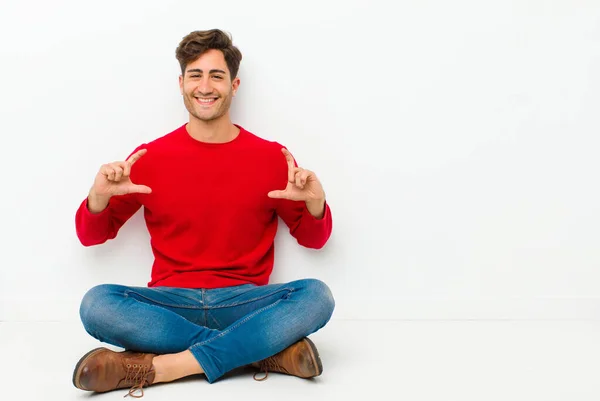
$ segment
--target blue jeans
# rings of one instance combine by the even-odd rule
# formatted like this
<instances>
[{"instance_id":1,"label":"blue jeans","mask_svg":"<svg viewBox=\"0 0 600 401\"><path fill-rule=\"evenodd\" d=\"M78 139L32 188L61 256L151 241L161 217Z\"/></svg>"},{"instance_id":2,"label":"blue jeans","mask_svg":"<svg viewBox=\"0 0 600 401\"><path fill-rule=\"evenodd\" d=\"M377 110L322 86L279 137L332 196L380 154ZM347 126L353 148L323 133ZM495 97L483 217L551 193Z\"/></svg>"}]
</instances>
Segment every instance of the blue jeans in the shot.
<instances>
[{"instance_id":1,"label":"blue jeans","mask_svg":"<svg viewBox=\"0 0 600 401\"><path fill-rule=\"evenodd\" d=\"M210 384L230 370L259 361L275 354L321 328L329 321L335 305L331 290L322 282L315 279L305 279L288 283L259 286L251 284L215 289L194 289L163 287L133 287L105 284L94 287L86 293L81 303L80 314L84 327L89 334L101 341L130 350L160 354L176 353L189 349L202 367Z\"/></svg>"}]
</instances>

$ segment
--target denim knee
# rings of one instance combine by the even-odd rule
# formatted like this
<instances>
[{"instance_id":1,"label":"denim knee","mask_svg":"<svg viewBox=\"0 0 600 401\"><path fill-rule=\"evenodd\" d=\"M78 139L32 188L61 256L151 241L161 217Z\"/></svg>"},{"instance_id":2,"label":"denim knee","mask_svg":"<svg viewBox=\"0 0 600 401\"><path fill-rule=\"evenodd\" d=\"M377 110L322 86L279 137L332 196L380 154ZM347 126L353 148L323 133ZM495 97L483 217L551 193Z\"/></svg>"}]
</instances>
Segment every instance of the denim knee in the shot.
<instances>
[{"instance_id":1,"label":"denim knee","mask_svg":"<svg viewBox=\"0 0 600 401\"><path fill-rule=\"evenodd\" d=\"M306 279L301 281L306 292L307 301L306 306L307 310L315 321L319 328L325 325L330 319L335 308L335 301L332 293L329 287L323 282L317 279Z\"/></svg>"},{"instance_id":2,"label":"denim knee","mask_svg":"<svg viewBox=\"0 0 600 401\"><path fill-rule=\"evenodd\" d=\"M99 327L105 327L110 324L111 314L109 304L111 301L111 297L115 297L115 285L103 284L91 288L83 297L80 307L79 312L81 320L85 328L88 332L93 331Z\"/></svg>"}]
</instances>

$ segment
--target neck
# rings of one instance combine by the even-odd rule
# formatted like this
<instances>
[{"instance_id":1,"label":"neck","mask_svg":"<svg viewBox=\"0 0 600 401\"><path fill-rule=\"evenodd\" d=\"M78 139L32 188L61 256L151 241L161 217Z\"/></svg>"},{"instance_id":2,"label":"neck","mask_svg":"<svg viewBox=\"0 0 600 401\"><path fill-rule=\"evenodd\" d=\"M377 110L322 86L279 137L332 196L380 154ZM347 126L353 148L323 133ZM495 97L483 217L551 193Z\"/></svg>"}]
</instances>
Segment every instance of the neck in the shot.
<instances>
[{"instance_id":1,"label":"neck","mask_svg":"<svg viewBox=\"0 0 600 401\"><path fill-rule=\"evenodd\" d=\"M215 120L207 121L203 121L190 116L190 120L186 127L188 134L193 138L201 142L212 143L224 143L229 142L236 138L239 133L239 128L233 125L228 115L225 115Z\"/></svg>"}]
</instances>

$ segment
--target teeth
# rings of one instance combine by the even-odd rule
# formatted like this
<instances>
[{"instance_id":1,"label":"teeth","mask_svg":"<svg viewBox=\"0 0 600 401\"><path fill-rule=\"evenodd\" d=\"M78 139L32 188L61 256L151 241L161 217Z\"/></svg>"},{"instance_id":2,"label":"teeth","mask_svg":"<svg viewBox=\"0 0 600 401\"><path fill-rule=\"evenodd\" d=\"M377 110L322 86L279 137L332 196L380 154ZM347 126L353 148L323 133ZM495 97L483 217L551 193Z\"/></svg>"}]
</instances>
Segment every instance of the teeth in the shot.
<instances>
[{"instance_id":1,"label":"teeth","mask_svg":"<svg viewBox=\"0 0 600 401\"><path fill-rule=\"evenodd\" d=\"M217 100L213 98L209 99L204 99L198 98L198 100L202 103L210 103L214 101L215 100Z\"/></svg>"}]
</instances>

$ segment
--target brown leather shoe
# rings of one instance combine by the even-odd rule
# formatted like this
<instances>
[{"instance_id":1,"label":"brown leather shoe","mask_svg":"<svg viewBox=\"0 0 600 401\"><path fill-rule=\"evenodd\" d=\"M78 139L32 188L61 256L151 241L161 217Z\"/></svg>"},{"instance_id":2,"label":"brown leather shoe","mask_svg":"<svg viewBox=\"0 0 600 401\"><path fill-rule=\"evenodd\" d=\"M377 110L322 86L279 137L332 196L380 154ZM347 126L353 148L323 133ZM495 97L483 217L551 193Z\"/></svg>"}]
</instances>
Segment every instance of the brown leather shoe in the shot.
<instances>
[{"instance_id":1,"label":"brown leather shoe","mask_svg":"<svg viewBox=\"0 0 600 401\"><path fill-rule=\"evenodd\" d=\"M312 341L307 338L303 339L280 352L266 359L252 364L253 367L258 368L265 373L264 377L259 379L256 377L259 372L254 375L254 379L258 381L266 380L269 372L277 372L304 378L310 378L318 376L322 373L323 367L316 347Z\"/></svg>"},{"instance_id":2,"label":"brown leather shoe","mask_svg":"<svg viewBox=\"0 0 600 401\"><path fill-rule=\"evenodd\" d=\"M138 398L143 397L143 387L152 384L155 376L152 361L155 354L131 352L132 351L115 352L105 348L97 348L84 355L76 365L73 376L73 383L75 387L84 390L98 392L104 392L124 388L130 388L129 395ZM134 394L137 390L141 391L141 395Z\"/></svg>"}]
</instances>

